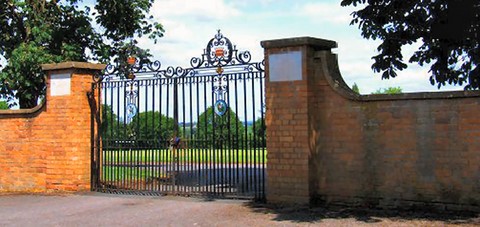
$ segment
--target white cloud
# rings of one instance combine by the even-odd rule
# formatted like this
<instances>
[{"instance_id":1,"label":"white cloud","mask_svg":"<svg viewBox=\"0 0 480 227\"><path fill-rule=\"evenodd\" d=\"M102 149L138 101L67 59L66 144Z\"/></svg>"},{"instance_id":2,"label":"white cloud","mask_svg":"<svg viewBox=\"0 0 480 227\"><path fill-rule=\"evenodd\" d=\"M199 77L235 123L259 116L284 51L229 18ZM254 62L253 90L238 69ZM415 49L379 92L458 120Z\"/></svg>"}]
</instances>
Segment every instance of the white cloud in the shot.
<instances>
[{"instance_id":1,"label":"white cloud","mask_svg":"<svg viewBox=\"0 0 480 227\"><path fill-rule=\"evenodd\" d=\"M152 52L156 58L161 60L164 66L177 66L188 67L191 57L200 57L207 43L221 27L223 21L228 21L242 15L242 12L233 5L221 0L200 0L196 1L190 0L156 0L151 11L157 21L163 25L165 30L164 37L159 40L158 44L154 45L148 45L149 41L145 40L143 41Z\"/></svg>"},{"instance_id":2,"label":"white cloud","mask_svg":"<svg viewBox=\"0 0 480 227\"><path fill-rule=\"evenodd\" d=\"M316 2L314 3L308 3L304 4L298 12L301 15L309 17L311 20L324 23L347 24L352 20L350 15L353 10L351 7L341 7L339 2Z\"/></svg>"},{"instance_id":3,"label":"white cloud","mask_svg":"<svg viewBox=\"0 0 480 227\"><path fill-rule=\"evenodd\" d=\"M154 4L151 11L157 18L187 17L194 18L201 21L207 21L212 20L219 19L232 16L237 16L241 14L238 10L230 5L226 4L223 0L198 0L194 1L190 0L157 0Z\"/></svg>"}]
</instances>

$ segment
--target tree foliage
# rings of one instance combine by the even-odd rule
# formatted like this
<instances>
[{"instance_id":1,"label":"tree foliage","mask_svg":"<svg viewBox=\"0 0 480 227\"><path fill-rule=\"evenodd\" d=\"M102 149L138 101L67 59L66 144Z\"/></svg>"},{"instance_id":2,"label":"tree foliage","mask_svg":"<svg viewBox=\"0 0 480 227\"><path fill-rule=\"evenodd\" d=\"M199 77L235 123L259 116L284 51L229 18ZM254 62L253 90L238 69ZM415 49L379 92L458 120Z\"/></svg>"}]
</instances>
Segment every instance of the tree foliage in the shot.
<instances>
[{"instance_id":1,"label":"tree foliage","mask_svg":"<svg viewBox=\"0 0 480 227\"><path fill-rule=\"evenodd\" d=\"M175 127L174 119L161 114L157 111L148 111L139 113L132 118L130 122L128 122L124 119L120 119L114 112L110 106L104 104L102 107L102 122L101 127L104 146L109 147L114 147L119 146L132 148L133 147L137 148L157 146L168 146L169 140L173 137L176 126Z\"/></svg>"},{"instance_id":2,"label":"tree foliage","mask_svg":"<svg viewBox=\"0 0 480 227\"><path fill-rule=\"evenodd\" d=\"M401 94L403 92L401 87L387 87L389 88L378 89L374 92L371 94Z\"/></svg>"},{"instance_id":3,"label":"tree foliage","mask_svg":"<svg viewBox=\"0 0 480 227\"><path fill-rule=\"evenodd\" d=\"M8 103L5 101L0 101L0 110L5 110L9 109Z\"/></svg>"},{"instance_id":4,"label":"tree foliage","mask_svg":"<svg viewBox=\"0 0 480 227\"><path fill-rule=\"evenodd\" d=\"M374 61L372 68L375 72L382 72L382 78L386 79L398 76L396 72L408 68L401 52L404 46L418 42L422 45L410 57L408 61L412 63L417 63L422 66L430 64L430 83L439 87L449 84L465 85L465 89L480 89L480 1L476 0L386 0L382 1L372 0L342 0L341 5L346 6L352 5L356 7L362 5L362 8L352 13L353 17L351 24L358 24L364 38L382 41L377 49L379 53L373 57Z\"/></svg>"},{"instance_id":5,"label":"tree foliage","mask_svg":"<svg viewBox=\"0 0 480 227\"><path fill-rule=\"evenodd\" d=\"M105 140L120 140L125 138L125 134L126 130L124 122L121 121L118 117L113 111L111 106L109 105L104 104L103 106L102 104L102 124L101 122L102 138Z\"/></svg>"},{"instance_id":6,"label":"tree foliage","mask_svg":"<svg viewBox=\"0 0 480 227\"><path fill-rule=\"evenodd\" d=\"M266 147L266 128L265 119L263 118L259 118L254 122L253 127L254 135L254 139L251 144L254 148Z\"/></svg>"},{"instance_id":7,"label":"tree foliage","mask_svg":"<svg viewBox=\"0 0 480 227\"><path fill-rule=\"evenodd\" d=\"M174 119L166 116L157 111L148 111L139 113L133 117L131 122L128 125L128 133L129 131L128 139L134 139L140 142L140 145L168 145L168 141L174 136L175 129L178 133L178 125L175 125Z\"/></svg>"},{"instance_id":8,"label":"tree foliage","mask_svg":"<svg viewBox=\"0 0 480 227\"><path fill-rule=\"evenodd\" d=\"M357 84L355 82L352 87L352 91L356 93L356 94L360 94L360 90Z\"/></svg>"},{"instance_id":9,"label":"tree foliage","mask_svg":"<svg viewBox=\"0 0 480 227\"><path fill-rule=\"evenodd\" d=\"M197 125L197 130L195 136L197 142L203 141L209 144L197 144L197 146L209 147L213 145L216 148L225 148L229 146L233 148L238 148L242 145L242 140L246 131L244 125L239 119L236 113L228 107L226 113L222 116L215 114L213 108L209 107L206 111L200 114ZM214 144L210 143L217 142Z\"/></svg>"},{"instance_id":10,"label":"tree foliage","mask_svg":"<svg viewBox=\"0 0 480 227\"><path fill-rule=\"evenodd\" d=\"M148 55L148 51L144 51L139 48L135 39L142 36L147 36L155 41L163 35L163 29L160 23L152 21L153 17L147 15L154 0L97 0L95 7L96 13L92 13L90 8L86 6L81 7L78 0L51 0L6 0L0 2L0 55L8 61L0 73L0 96L10 101L18 100L20 108L30 108L36 105L38 98L45 94L45 86L44 75L39 64L67 61L78 61L97 60L105 63L113 61L118 63L125 60L127 55ZM97 29L95 29L92 17L94 17Z\"/></svg>"}]
</instances>

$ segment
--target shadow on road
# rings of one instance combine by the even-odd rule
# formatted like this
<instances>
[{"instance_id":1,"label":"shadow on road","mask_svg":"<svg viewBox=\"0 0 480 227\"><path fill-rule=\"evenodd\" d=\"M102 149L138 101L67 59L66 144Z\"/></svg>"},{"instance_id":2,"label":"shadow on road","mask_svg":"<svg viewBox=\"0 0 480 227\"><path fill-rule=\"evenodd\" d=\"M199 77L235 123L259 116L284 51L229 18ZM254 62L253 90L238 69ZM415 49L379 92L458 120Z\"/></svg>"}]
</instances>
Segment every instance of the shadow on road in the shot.
<instances>
[{"instance_id":1,"label":"shadow on road","mask_svg":"<svg viewBox=\"0 0 480 227\"><path fill-rule=\"evenodd\" d=\"M351 218L364 223L378 223L384 220L389 220L398 222L407 221L438 221L447 224L455 224L480 225L480 213L476 212L440 211L435 212L427 210L393 210L367 209L343 207L284 207L266 204L250 202L245 205L255 212L269 214L274 214L275 216L274 221L290 221L298 223L309 223L318 222L324 219L349 219Z\"/></svg>"}]
</instances>

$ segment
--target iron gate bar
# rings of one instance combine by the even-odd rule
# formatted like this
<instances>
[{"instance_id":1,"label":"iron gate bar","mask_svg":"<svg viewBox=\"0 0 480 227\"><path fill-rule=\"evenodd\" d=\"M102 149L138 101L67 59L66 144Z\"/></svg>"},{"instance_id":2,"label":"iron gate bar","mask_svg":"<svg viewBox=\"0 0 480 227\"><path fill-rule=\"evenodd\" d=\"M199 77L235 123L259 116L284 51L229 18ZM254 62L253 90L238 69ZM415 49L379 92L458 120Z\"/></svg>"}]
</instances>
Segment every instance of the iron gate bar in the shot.
<instances>
[{"instance_id":1,"label":"iron gate bar","mask_svg":"<svg viewBox=\"0 0 480 227\"><path fill-rule=\"evenodd\" d=\"M215 148L215 140L213 140L213 143L211 143L211 147L210 150L212 158L210 164L211 162L211 166L213 169L213 176L214 182L218 182L217 177L216 170L216 166L214 161L216 156ZM215 123L213 123L212 133L213 137L215 139L216 131ZM215 185L211 185L213 190L213 194L215 195L217 194L216 191L217 187ZM214 82L213 78L214 76L212 74L211 87L212 92L214 89ZM214 95L212 95L211 98L211 105L209 106L213 106L214 104ZM215 122L215 114L213 110L212 113L212 121Z\"/></svg>"},{"instance_id":2,"label":"iron gate bar","mask_svg":"<svg viewBox=\"0 0 480 227\"><path fill-rule=\"evenodd\" d=\"M266 164L265 155L266 140L265 121L265 116L264 103L262 100L260 109L261 111L261 129L262 135L261 140L262 140L261 156L262 162L260 162ZM265 186L264 182L260 182L260 193L259 197L261 198L265 198ZM260 80L260 96L263 100L264 95L263 88L264 90L263 84L263 80ZM262 177L262 179L265 179L265 171L261 171ZM261 77L261 75L258 76Z\"/></svg>"},{"instance_id":3,"label":"iron gate bar","mask_svg":"<svg viewBox=\"0 0 480 227\"><path fill-rule=\"evenodd\" d=\"M246 188L248 191L250 185L249 178L248 170L249 158L248 156L245 156L244 167L246 170L245 174L244 175L244 181L246 184ZM246 104L247 96L246 91L244 94L244 103L243 101L244 107L244 122L247 122L247 108ZM243 142L244 142L244 147L247 151L248 149L248 134L247 130L244 130L244 136L245 138ZM243 75L243 86L245 92L247 89L246 86L247 84L245 75Z\"/></svg>"},{"instance_id":4,"label":"iron gate bar","mask_svg":"<svg viewBox=\"0 0 480 227\"><path fill-rule=\"evenodd\" d=\"M173 85L172 83L173 89L173 107L174 127L173 138L175 138L180 135L178 135L178 82L178 78L173 78ZM173 178L173 186L175 191L178 191L176 179L177 178L178 158L178 154L176 148L172 148L172 156L173 162L172 166Z\"/></svg>"},{"instance_id":5,"label":"iron gate bar","mask_svg":"<svg viewBox=\"0 0 480 227\"><path fill-rule=\"evenodd\" d=\"M235 90L234 88L235 96L233 97L237 97L235 99L235 112L238 113L238 93L237 80L234 80ZM237 152L236 159L236 163L237 167L235 173L236 171L236 175L235 179L236 179L235 183L238 185L240 184L239 175L239 167L238 169L239 161L239 157ZM239 128L238 121L235 122L236 125L235 130L237 132L235 132L237 143L239 145L241 141L239 139ZM237 144L237 149L238 147L238 145Z\"/></svg>"},{"instance_id":6,"label":"iron gate bar","mask_svg":"<svg viewBox=\"0 0 480 227\"><path fill-rule=\"evenodd\" d=\"M257 151L255 147L256 145L256 138L255 133L253 133L253 143L252 148L254 151L254 153L252 163L253 167L253 171L252 176L253 174L253 179L252 179L254 183L252 184L255 194L256 197L257 195L257 184L256 186L257 181L256 168L256 153ZM254 85L255 80L253 79L252 80L252 90L254 90L255 84ZM252 92L252 100L255 100L255 92ZM255 102L252 102L252 108L255 110ZM253 128L253 132L256 132L255 131L255 124L254 122L252 126ZM255 112L257 111L253 111L253 119L256 119L255 114ZM252 73L253 74L252 76L253 78L255 77L253 73Z\"/></svg>"}]
</instances>

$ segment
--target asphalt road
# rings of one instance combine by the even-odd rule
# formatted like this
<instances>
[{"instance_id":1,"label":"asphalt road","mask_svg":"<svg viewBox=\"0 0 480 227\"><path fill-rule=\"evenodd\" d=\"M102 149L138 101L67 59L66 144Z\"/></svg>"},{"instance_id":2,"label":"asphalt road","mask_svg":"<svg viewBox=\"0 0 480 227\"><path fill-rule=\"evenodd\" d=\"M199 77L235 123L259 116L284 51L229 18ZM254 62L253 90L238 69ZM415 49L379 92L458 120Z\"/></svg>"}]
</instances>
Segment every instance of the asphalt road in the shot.
<instances>
[{"instance_id":1,"label":"asphalt road","mask_svg":"<svg viewBox=\"0 0 480 227\"><path fill-rule=\"evenodd\" d=\"M344 208L329 208L271 207L242 200L212 200L197 198L171 197L157 197L114 195L94 193L78 195L0 195L0 226L134 226L285 226L410 226L441 226L458 225L471 226L480 225L480 215L472 213L453 213L443 214L410 212L355 210Z\"/></svg>"}]
</instances>

